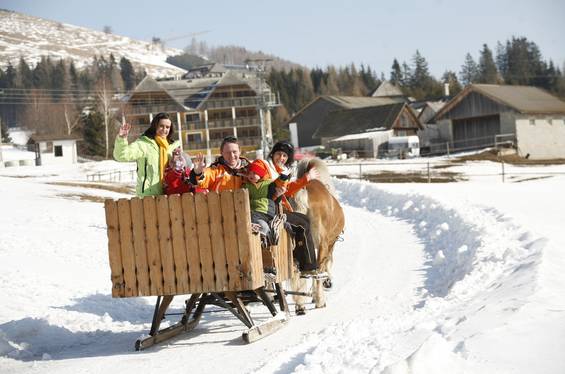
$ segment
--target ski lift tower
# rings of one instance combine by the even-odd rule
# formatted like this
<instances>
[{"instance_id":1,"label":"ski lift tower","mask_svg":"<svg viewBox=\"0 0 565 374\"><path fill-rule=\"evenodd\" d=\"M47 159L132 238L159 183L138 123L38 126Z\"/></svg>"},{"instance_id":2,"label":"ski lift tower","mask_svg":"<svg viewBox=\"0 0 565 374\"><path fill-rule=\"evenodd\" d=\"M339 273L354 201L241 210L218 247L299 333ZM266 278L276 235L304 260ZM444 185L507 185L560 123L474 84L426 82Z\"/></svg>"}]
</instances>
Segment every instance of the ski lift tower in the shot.
<instances>
[{"instance_id":1,"label":"ski lift tower","mask_svg":"<svg viewBox=\"0 0 565 374\"><path fill-rule=\"evenodd\" d=\"M259 114L261 135L261 150L264 158L267 155L273 144L272 130L270 117L267 125L265 117L275 106L280 106L280 102L275 95L271 92L270 88L266 83L266 76L267 72L266 65L273 60L269 58L262 58L258 59L249 59L245 60L248 69L255 71L258 81L257 109Z\"/></svg>"}]
</instances>

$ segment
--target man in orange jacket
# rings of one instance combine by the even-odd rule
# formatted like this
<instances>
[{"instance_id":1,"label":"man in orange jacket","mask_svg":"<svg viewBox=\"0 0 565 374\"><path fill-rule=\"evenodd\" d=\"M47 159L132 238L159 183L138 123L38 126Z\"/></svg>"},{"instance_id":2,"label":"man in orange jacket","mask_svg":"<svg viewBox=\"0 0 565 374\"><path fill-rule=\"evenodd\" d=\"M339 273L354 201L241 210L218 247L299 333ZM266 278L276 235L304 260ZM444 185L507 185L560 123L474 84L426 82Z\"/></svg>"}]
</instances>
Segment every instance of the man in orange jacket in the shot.
<instances>
[{"instance_id":1,"label":"man in orange jacket","mask_svg":"<svg viewBox=\"0 0 565 374\"><path fill-rule=\"evenodd\" d=\"M250 162L245 158L240 156L240 149L236 137L228 136L222 142L220 148L221 156L207 168L206 167L203 154L198 154L194 161L194 165L190 175L190 182L200 188L208 189L210 191L220 192L226 190L235 190L242 187L245 170Z\"/></svg>"}]
</instances>

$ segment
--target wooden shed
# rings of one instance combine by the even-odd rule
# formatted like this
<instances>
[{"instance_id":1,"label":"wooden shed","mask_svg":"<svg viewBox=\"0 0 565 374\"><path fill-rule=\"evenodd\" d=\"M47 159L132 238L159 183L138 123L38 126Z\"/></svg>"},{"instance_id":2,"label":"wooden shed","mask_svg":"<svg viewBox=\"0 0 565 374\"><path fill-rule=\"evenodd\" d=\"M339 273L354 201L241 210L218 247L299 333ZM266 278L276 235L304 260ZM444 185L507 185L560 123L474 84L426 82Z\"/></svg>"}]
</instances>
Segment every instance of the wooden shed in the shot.
<instances>
[{"instance_id":1,"label":"wooden shed","mask_svg":"<svg viewBox=\"0 0 565 374\"><path fill-rule=\"evenodd\" d=\"M36 165L70 164L77 163L77 141L82 140L77 137L72 135L32 135L28 141L28 148L36 152Z\"/></svg>"},{"instance_id":2,"label":"wooden shed","mask_svg":"<svg viewBox=\"0 0 565 374\"><path fill-rule=\"evenodd\" d=\"M449 140L455 150L466 150L494 146L502 142L512 142L520 155L538 159L549 158L565 158L565 102L537 87L524 86L474 84L468 86L443 107L436 115L436 121L443 137Z\"/></svg>"},{"instance_id":3,"label":"wooden shed","mask_svg":"<svg viewBox=\"0 0 565 374\"><path fill-rule=\"evenodd\" d=\"M312 147L321 145L323 140L315 133L330 112L342 110L347 110L359 108L364 108L397 103L404 103L404 98L373 97L335 96L319 96L306 105L297 113L286 122L291 132L291 139L294 131L297 139L295 146L304 147Z\"/></svg>"},{"instance_id":4,"label":"wooden shed","mask_svg":"<svg viewBox=\"0 0 565 374\"><path fill-rule=\"evenodd\" d=\"M413 111L407 104L402 102L376 106L346 110L335 111L328 114L313 136L321 139L323 144L333 139L347 135L356 134L379 130L383 131L392 130L392 136L404 136L417 135L417 132L423 128Z\"/></svg>"}]
</instances>

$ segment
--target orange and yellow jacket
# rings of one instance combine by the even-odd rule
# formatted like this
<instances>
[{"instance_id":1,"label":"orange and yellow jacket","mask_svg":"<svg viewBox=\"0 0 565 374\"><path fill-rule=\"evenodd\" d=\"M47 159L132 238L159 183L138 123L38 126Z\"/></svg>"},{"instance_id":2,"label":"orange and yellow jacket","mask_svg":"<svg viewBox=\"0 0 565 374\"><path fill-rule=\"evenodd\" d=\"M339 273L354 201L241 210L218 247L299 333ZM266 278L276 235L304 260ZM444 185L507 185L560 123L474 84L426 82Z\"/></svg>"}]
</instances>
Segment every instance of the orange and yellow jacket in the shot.
<instances>
[{"instance_id":1,"label":"orange and yellow jacket","mask_svg":"<svg viewBox=\"0 0 565 374\"><path fill-rule=\"evenodd\" d=\"M240 169L233 169L223 163L223 159L221 157L209 167L205 169L202 174L197 175L191 170L190 177L190 182L198 187L212 191L220 192L226 190L233 190L240 189L244 181L244 174L243 170L249 165L249 161L245 158L241 157Z\"/></svg>"},{"instance_id":2,"label":"orange and yellow jacket","mask_svg":"<svg viewBox=\"0 0 565 374\"><path fill-rule=\"evenodd\" d=\"M263 178L266 179L274 180L277 187L285 187L286 189L285 196L291 197L298 191L307 185L308 181L306 175L300 178L289 182L284 182L279 179L278 176L286 171L276 165L269 159L269 161L261 160L265 165L265 169L267 170L269 175Z\"/></svg>"}]
</instances>

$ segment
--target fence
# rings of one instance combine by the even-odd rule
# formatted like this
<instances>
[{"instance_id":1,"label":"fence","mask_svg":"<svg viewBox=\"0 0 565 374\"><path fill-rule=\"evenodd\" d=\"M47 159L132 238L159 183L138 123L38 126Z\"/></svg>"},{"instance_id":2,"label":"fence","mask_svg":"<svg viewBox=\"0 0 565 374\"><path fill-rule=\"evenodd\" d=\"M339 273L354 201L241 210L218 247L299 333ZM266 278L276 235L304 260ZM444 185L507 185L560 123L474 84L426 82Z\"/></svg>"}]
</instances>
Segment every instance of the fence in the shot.
<instances>
[{"instance_id":1,"label":"fence","mask_svg":"<svg viewBox=\"0 0 565 374\"><path fill-rule=\"evenodd\" d=\"M136 170L112 170L110 171L99 172L91 173L86 175L87 181L98 181L119 182L131 182L135 181L136 174Z\"/></svg>"},{"instance_id":2,"label":"fence","mask_svg":"<svg viewBox=\"0 0 565 374\"><path fill-rule=\"evenodd\" d=\"M446 170L446 168L460 166L459 164L452 164L444 162L432 162L428 161L420 162L377 162L355 163L332 163L327 165L331 174L338 177L355 178L368 180L376 182L395 183L418 182L422 183L445 182L454 182L474 177L490 177L499 178L503 183L511 179L517 182L534 178L545 178L560 175L565 175L565 171L545 171L518 170L524 166L510 165L501 160L498 166L491 167L487 172L472 172L458 172ZM381 167L379 170L375 170L375 166ZM340 172L339 169L347 169L347 170ZM351 171L355 169L357 173Z\"/></svg>"},{"instance_id":3,"label":"fence","mask_svg":"<svg viewBox=\"0 0 565 374\"><path fill-rule=\"evenodd\" d=\"M428 151L427 147L421 147L421 154L430 155L440 155L445 154L449 155L452 153L468 151L489 147L501 148L502 147L515 147L516 143L516 136L512 133L507 134L498 134L482 137L470 138L462 140L446 142L436 143L430 145Z\"/></svg>"}]
</instances>

